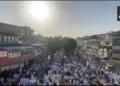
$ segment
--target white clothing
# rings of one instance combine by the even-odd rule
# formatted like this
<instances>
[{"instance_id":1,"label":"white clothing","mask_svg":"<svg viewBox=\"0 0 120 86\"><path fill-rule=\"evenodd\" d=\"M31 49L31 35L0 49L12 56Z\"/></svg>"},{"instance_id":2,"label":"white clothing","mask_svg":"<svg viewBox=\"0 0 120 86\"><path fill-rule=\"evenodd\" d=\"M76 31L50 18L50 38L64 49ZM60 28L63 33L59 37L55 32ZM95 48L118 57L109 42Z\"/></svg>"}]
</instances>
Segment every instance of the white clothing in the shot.
<instances>
[{"instance_id":1,"label":"white clothing","mask_svg":"<svg viewBox=\"0 0 120 86\"><path fill-rule=\"evenodd\" d=\"M64 79L68 80L68 76L64 76Z\"/></svg>"},{"instance_id":2,"label":"white clothing","mask_svg":"<svg viewBox=\"0 0 120 86\"><path fill-rule=\"evenodd\" d=\"M49 69L48 74L52 74L52 70L50 70Z\"/></svg>"},{"instance_id":3,"label":"white clothing","mask_svg":"<svg viewBox=\"0 0 120 86\"><path fill-rule=\"evenodd\" d=\"M79 83L78 79L76 82L76 85L80 84Z\"/></svg>"},{"instance_id":4,"label":"white clothing","mask_svg":"<svg viewBox=\"0 0 120 86\"><path fill-rule=\"evenodd\" d=\"M72 82L70 78L69 81L70 84Z\"/></svg>"},{"instance_id":5,"label":"white clothing","mask_svg":"<svg viewBox=\"0 0 120 86\"><path fill-rule=\"evenodd\" d=\"M24 78L21 78L20 81L21 84L24 84Z\"/></svg>"},{"instance_id":6,"label":"white clothing","mask_svg":"<svg viewBox=\"0 0 120 86\"><path fill-rule=\"evenodd\" d=\"M29 79L29 83L32 84L36 82L36 80Z\"/></svg>"},{"instance_id":7,"label":"white clothing","mask_svg":"<svg viewBox=\"0 0 120 86\"><path fill-rule=\"evenodd\" d=\"M4 79L5 78L0 78L0 80L3 84Z\"/></svg>"},{"instance_id":8,"label":"white clothing","mask_svg":"<svg viewBox=\"0 0 120 86\"><path fill-rule=\"evenodd\" d=\"M73 80L73 84L75 85L76 81L77 80Z\"/></svg>"},{"instance_id":9,"label":"white clothing","mask_svg":"<svg viewBox=\"0 0 120 86\"><path fill-rule=\"evenodd\" d=\"M35 78L32 74L31 77L32 81L34 79L36 79L36 76Z\"/></svg>"},{"instance_id":10,"label":"white clothing","mask_svg":"<svg viewBox=\"0 0 120 86\"><path fill-rule=\"evenodd\" d=\"M88 85L88 82L85 78L83 81L84 85Z\"/></svg>"},{"instance_id":11,"label":"white clothing","mask_svg":"<svg viewBox=\"0 0 120 86\"><path fill-rule=\"evenodd\" d=\"M29 73L29 71L27 71L26 75L30 74Z\"/></svg>"},{"instance_id":12,"label":"white clothing","mask_svg":"<svg viewBox=\"0 0 120 86\"><path fill-rule=\"evenodd\" d=\"M29 79L27 78L25 78L25 84L27 85L29 83Z\"/></svg>"},{"instance_id":13,"label":"white clothing","mask_svg":"<svg viewBox=\"0 0 120 86\"><path fill-rule=\"evenodd\" d=\"M88 74L85 74L85 77L88 77Z\"/></svg>"}]
</instances>

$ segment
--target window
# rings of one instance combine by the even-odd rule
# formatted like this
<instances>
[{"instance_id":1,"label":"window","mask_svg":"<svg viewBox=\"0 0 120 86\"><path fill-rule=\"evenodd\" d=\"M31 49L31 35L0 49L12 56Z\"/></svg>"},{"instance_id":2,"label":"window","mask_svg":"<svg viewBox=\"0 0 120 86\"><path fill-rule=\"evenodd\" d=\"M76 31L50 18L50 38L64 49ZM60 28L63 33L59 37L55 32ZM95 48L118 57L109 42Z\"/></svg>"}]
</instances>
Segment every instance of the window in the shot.
<instances>
[{"instance_id":1,"label":"window","mask_svg":"<svg viewBox=\"0 0 120 86\"><path fill-rule=\"evenodd\" d=\"M5 42L8 42L9 40L9 38L7 36L5 39Z\"/></svg>"},{"instance_id":2,"label":"window","mask_svg":"<svg viewBox=\"0 0 120 86\"><path fill-rule=\"evenodd\" d=\"M120 45L120 38L114 38L113 41L113 45Z\"/></svg>"},{"instance_id":3,"label":"window","mask_svg":"<svg viewBox=\"0 0 120 86\"><path fill-rule=\"evenodd\" d=\"M24 48L24 50L22 50L22 54L21 52L22 55L32 53L33 52L31 48Z\"/></svg>"},{"instance_id":4,"label":"window","mask_svg":"<svg viewBox=\"0 0 120 86\"><path fill-rule=\"evenodd\" d=\"M116 50L113 50L113 53L116 53Z\"/></svg>"},{"instance_id":5,"label":"window","mask_svg":"<svg viewBox=\"0 0 120 86\"><path fill-rule=\"evenodd\" d=\"M21 29L21 35L24 35L25 34L25 30L23 29Z\"/></svg>"},{"instance_id":6,"label":"window","mask_svg":"<svg viewBox=\"0 0 120 86\"><path fill-rule=\"evenodd\" d=\"M3 38L4 43L5 42L6 42L7 37L5 35Z\"/></svg>"},{"instance_id":7,"label":"window","mask_svg":"<svg viewBox=\"0 0 120 86\"><path fill-rule=\"evenodd\" d=\"M14 42L15 41L13 36L12 38L12 42Z\"/></svg>"},{"instance_id":8,"label":"window","mask_svg":"<svg viewBox=\"0 0 120 86\"><path fill-rule=\"evenodd\" d=\"M10 37L10 41L8 42L12 42L12 37Z\"/></svg>"},{"instance_id":9,"label":"window","mask_svg":"<svg viewBox=\"0 0 120 86\"><path fill-rule=\"evenodd\" d=\"M113 50L113 53L116 54L120 54L120 50Z\"/></svg>"},{"instance_id":10,"label":"window","mask_svg":"<svg viewBox=\"0 0 120 86\"><path fill-rule=\"evenodd\" d=\"M10 42L11 41L11 37L9 36L8 38L8 42Z\"/></svg>"},{"instance_id":11,"label":"window","mask_svg":"<svg viewBox=\"0 0 120 86\"><path fill-rule=\"evenodd\" d=\"M22 41L22 37L19 37L19 41Z\"/></svg>"},{"instance_id":12,"label":"window","mask_svg":"<svg viewBox=\"0 0 120 86\"><path fill-rule=\"evenodd\" d=\"M17 42L17 37L14 37L14 41Z\"/></svg>"},{"instance_id":13,"label":"window","mask_svg":"<svg viewBox=\"0 0 120 86\"><path fill-rule=\"evenodd\" d=\"M106 42L106 45L108 45L108 42Z\"/></svg>"},{"instance_id":14,"label":"window","mask_svg":"<svg viewBox=\"0 0 120 86\"><path fill-rule=\"evenodd\" d=\"M16 43L18 40L16 36L15 39Z\"/></svg>"},{"instance_id":15,"label":"window","mask_svg":"<svg viewBox=\"0 0 120 86\"><path fill-rule=\"evenodd\" d=\"M2 36L0 36L0 44L2 41Z\"/></svg>"},{"instance_id":16,"label":"window","mask_svg":"<svg viewBox=\"0 0 120 86\"><path fill-rule=\"evenodd\" d=\"M15 49L12 49L12 53L16 52L15 51Z\"/></svg>"}]
</instances>

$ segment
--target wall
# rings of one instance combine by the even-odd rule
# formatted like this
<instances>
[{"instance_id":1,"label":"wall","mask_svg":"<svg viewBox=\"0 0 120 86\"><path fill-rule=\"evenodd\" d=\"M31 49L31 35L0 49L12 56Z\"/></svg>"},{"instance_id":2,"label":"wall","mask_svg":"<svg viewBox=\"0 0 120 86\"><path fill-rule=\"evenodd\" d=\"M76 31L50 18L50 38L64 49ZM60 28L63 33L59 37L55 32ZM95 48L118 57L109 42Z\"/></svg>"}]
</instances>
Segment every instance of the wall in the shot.
<instances>
[{"instance_id":1,"label":"wall","mask_svg":"<svg viewBox=\"0 0 120 86\"><path fill-rule=\"evenodd\" d=\"M119 42L120 38L120 37L114 37L113 40L113 44L112 48L113 52L115 50L120 50L120 40ZM112 51L112 58L119 59L120 59L120 53L113 53ZM116 38L117 38L117 39L116 40Z\"/></svg>"}]
</instances>

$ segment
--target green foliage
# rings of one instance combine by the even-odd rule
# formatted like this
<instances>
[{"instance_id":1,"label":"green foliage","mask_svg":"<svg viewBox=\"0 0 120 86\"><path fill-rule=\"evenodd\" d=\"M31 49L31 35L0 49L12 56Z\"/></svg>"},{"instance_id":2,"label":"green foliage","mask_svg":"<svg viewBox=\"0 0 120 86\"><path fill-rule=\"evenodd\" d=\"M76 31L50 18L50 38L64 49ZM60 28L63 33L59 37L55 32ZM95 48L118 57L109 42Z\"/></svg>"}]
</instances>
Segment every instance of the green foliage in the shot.
<instances>
[{"instance_id":1,"label":"green foliage","mask_svg":"<svg viewBox=\"0 0 120 86\"><path fill-rule=\"evenodd\" d=\"M47 47L49 51L49 52L53 53L60 50L64 49L65 53L68 54L72 53L77 46L77 45L76 41L72 38L64 37L65 38L61 37L53 37L55 38L49 37L47 40Z\"/></svg>"},{"instance_id":2,"label":"green foliage","mask_svg":"<svg viewBox=\"0 0 120 86\"><path fill-rule=\"evenodd\" d=\"M69 54L73 52L77 46L77 45L76 41L72 38L64 38L64 43L65 41L64 46L64 48L66 53Z\"/></svg>"},{"instance_id":3,"label":"green foliage","mask_svg":"<svg viewBox=\"0 0 120 86\"><path fill-rule=\"evenodd\" d=\"M39 34L37 35L32 35L31 39L31 43L42 43L46 46L48 51L51 53L55 53L57 51L64 49L65 53L68 54L72 53L77 46L77 44L75 40L75 39L67 37L62 38L64 37L60 36L52 37L45 37Z\"/></svg>"}]
</instances>

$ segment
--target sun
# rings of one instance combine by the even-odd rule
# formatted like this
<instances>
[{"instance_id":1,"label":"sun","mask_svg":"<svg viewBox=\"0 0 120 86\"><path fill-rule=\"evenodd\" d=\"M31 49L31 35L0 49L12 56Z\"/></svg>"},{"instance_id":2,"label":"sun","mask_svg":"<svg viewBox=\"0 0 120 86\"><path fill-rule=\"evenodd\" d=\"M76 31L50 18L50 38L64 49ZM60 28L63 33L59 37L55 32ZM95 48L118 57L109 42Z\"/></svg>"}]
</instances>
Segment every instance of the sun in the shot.
<instances>
[{"instance_id":1,"label":"sun","mask_svg":"<svg viewBox=\"0 0 120 86\"><path fill-rule=\"evenodd\" d=\"M32 16L39 20L45 20L49 15L49 10L47 6L41 1L34 1L31 5L30 12L31 10L31 14L34 15Z\"/></svg>"}]
</instances>

